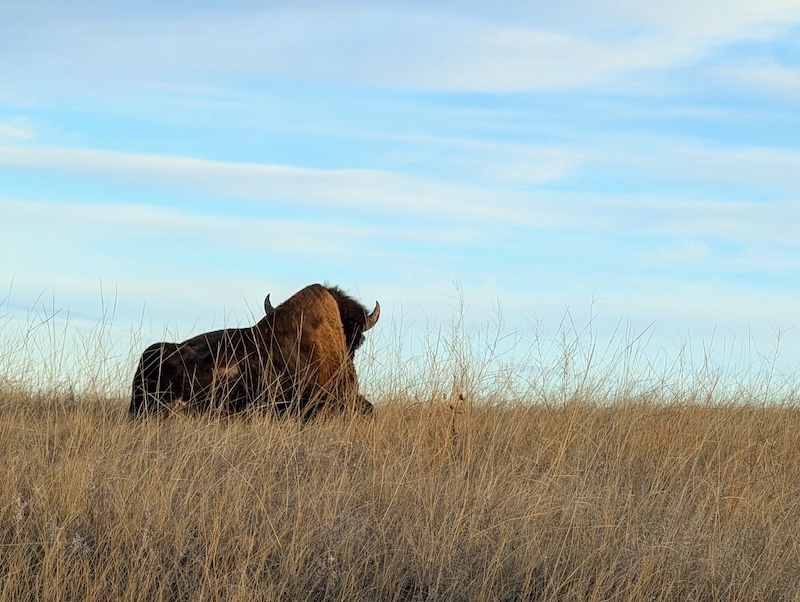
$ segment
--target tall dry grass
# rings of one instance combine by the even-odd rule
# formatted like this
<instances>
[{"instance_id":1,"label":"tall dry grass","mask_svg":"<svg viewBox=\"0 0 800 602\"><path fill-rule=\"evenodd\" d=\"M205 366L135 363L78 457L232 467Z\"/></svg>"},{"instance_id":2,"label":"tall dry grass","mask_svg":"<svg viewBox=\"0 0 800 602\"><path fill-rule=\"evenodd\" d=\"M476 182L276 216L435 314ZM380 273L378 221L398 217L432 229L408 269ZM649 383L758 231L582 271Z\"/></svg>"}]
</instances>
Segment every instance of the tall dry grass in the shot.
<instances>
[{"instance_id":1,"label":"tall dry grass","mask_svg":"<svg viewBox=\"0 0 800 602\"><path fill-rule=\"evenodd\" d=\"M119 400L26 399L16 395L3 397L0 415L0 454L5 471L0 495L0 600L28 600L796 600L800 595L800 414L795 407L779 407L569 403L561 406L496 406L391 403L382 406L373 420L334 419L311 424L256 418L219 421L177 416L167 420L130 423Z\"/></svg>"},{"instance_id":2,"label":"tall dry grass","mask_svg":"<svg viewBox=\"0 0 800 602\"><path fill-rule=\"evenodd\" d=\"M491 329L479 333L477 346L458 321L410 361L374 344L361 351L382 366L361 371L379 403L374 418L333 418L305 424L261 416L220 420L178 415L164 420L128 421L124 396L108 392L127 385L100 380L99 390L59 383L46 371L34 381L14 369L7 351L0 377L0 600L502 600L558 601L579 600L779 601L800 599L800 416L794 385L771 387L763 397L757 380L727 399L708 394L720 390L713 370L693 379L625 375L626 357L636 353L630 344L611 345L608 355L594 342L549 339L564 357L549 367L530 348L512 356ZM389 374L389 381L374 382L377 373Z\"/></svg>"}]
</instances>

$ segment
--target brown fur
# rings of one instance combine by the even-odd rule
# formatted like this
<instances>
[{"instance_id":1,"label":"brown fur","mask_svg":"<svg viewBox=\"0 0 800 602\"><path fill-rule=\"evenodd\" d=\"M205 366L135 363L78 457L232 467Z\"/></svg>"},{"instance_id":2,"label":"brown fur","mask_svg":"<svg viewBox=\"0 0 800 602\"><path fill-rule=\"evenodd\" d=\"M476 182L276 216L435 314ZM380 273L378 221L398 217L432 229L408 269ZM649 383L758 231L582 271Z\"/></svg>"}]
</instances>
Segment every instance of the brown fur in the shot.
<instances>
[{"instance_id":1,"label":"brown fur","mask_svg":"<svg viewBox=\"0 0 800 602\"><path fill-rule=\"evenodd\" d=\"M315 284L302 289L252 327L217 331L196 336L181 343L157 343L144 350L134 377L130 413L136 415L163 411L184 403L197 411L239 412L251 408L269 408L280 414L289 413L309 418L324 409L370 412L373 406L358 393L358 381L352 359L354 351L361 343L366 309L339 289ZM346 327L343 322L344 314L355 316Z\"/></svg>"}]
</instances>

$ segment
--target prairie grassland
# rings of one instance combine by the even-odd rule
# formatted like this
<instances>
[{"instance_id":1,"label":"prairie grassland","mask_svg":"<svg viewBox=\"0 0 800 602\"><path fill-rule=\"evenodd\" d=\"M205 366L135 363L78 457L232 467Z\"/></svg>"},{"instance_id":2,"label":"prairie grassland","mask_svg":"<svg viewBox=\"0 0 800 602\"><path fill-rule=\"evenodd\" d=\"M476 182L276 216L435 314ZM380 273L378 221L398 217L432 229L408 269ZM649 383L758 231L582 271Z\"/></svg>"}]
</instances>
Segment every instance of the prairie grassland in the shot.
<instances>
[{"instance_id":1,"label":"prairie grassland","mask_svg":"<svg viewBox=\"0 0 800 602\"><path fill-rule=\"evenodd\" d=\"M45 332L54 345L35 342L34 332L17 348L6 344L0 364L0 600L283 600L412 601L435 600L561 601L578 600L775 601L800 599L800 417L796 385L770 370L741 373L741 386L727 397L713 365L694 380L679 360L675 372L659 374L651 361L644 379L625 364L636 350L624 340L605 357L593 341L556 340L556 363L547 365L545 355L526 351L499 365L497 338L490 333L470 347L460 324L409 361L399 353L367 347L358 353L381 358L382 381L368 364L360 373L378 407L374 418L335 417L306 424L262 416L222 419L176 415L163 420L129 421L122 393L133 369L86 363L83 389L59 380L69 357L56 330ZM78 358L111 357L88 346Z\"/></svg>"},{"instance_id":2,"label":"prairie grassland","mask_svg":"<svg viewBox=\"0 0 800 602\"><path fill-rule=\"evenodd\" d=\"M138 423L126 420L123 400L46 398L5 391L0 402L0 455L5 472L0 491L0 600L797 600L800 594L800 413L795 407L733 405L722 407L617 402L609 406L577 401L555 406L384 403L374 419L329 419L306 425L262 417L219 420L182 416Z\"/></svg>"}]
</instances>

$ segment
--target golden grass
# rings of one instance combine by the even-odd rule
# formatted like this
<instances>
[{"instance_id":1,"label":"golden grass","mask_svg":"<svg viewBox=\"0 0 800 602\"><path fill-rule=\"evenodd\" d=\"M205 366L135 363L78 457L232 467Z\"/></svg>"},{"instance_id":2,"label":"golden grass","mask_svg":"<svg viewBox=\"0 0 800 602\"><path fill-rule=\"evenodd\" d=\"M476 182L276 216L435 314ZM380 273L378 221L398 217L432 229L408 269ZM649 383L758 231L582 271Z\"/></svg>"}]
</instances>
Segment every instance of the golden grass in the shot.
<instances>
[{"instance_id":1,"label":"golden grass","mask_svg":"<svg viewBox=\"0 0 800 602\"><path fill-rule=\"evenodd\" d=\"M48 314L17 331L0 322L0 600L125 600L560 601L787 601L800 599L800 401L796 376L776 370L776 356L760 354L729 375L707 357L698 370L681 351L677 358L648 358L639 345L642 335L624 332L604 347L589 327L588 338L569 321L559 336L545 336L539 329L507 337L501 319L476 334L465 322L461 306L450 328L435 330L409 356L402 324L390 324L389 340L373 337L359 352L359 374L368 396L379 402L374 418L335 417L306 424L262 416L222 419L176 415L163 420L129 421L125 394L142 344L118 341L105 321L71 347L65 327Z\"/></svg>"},{"instance_id":2,"label":"golden grass","mask_svg":"<svg viewBox=\"0 0 800 602\"><path fill-rule=\"evenodd\" d=\"M618 402L610 405L576 402L554 405L498 405L381 403L374 419L327 419L306 425L262 417L220 420L183 416L135 423L127 420L124 400L38 396L8 389L0 394L0 461L4 471L0 493L0 600L659 600L797 600L800 596L800 412L795 406L735 404L719 406Z\"/></svg>"}]
</instances>

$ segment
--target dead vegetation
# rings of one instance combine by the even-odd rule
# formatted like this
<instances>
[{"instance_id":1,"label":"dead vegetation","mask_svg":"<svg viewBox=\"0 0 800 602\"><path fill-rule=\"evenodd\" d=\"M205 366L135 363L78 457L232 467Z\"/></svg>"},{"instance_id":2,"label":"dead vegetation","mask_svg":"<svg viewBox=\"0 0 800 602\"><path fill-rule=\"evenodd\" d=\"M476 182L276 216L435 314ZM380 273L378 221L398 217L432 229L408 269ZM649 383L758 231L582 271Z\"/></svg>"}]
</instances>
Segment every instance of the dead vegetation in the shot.
<instances>
[{"instance_id":1,"label":"dead vegetation","mask_svg":"<svg viewBox=\"0 0 800 602\"><path fill-rule=\"evenodd\" d=\"M11 399L0 408L0 456L5 470L0 499L0 599L7 600L702 600L793 600L800 596L800 413L793 407L618 404L606 407L580 401L558 406L460 406L457 413L446 404L384 404L373 419L331 419L307 425L262 417L213 420L187 416L136 423L126 420L123 400L85 399L72 406L55 399Z\"/></svg>"},{"instance_id":2,"label":"dead vegetation","mask_svg":"<svg viewBox=\"0 0 800 602\"><path fill-rule=\"evenodd\" d=\"M520 363L497 366L492 334L479 346L464 343L463 331L441 334L411 362L387 349L366 348L365 357L382 358L384 381L373 367L362 368L379 404L373 418L334 417L305 424L262 416L226 418L178 415L161 420L128 421L126 398L112 391L126 387L129 375L87 367L92 386L79 389L54 377L62 368L35 370L49 359L28 341L22 353L7 345L0 361L0 580L0 600L266 600L419 601L429 600L566 601L784 601L800 599L800 411L793 381L759 380L749 371L735 394L726 398L715 370L696 380L667 373L648 380L631 374L619 354L631 354L626 343L604 357L592 340L582 346L566 341L559 349L563 359L549 368L544 355L522 354L529 379L520 378Z\"/></svg>"}]
</instances>

